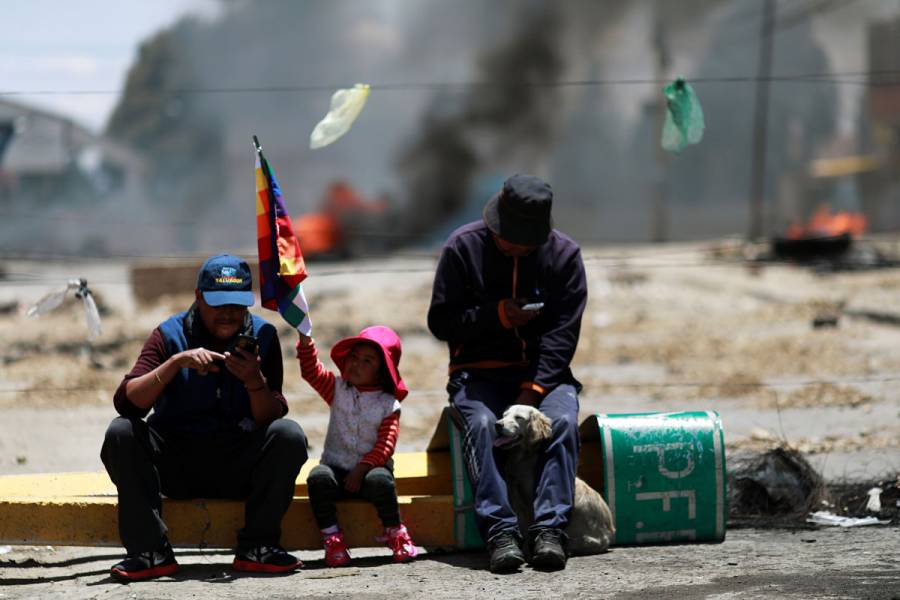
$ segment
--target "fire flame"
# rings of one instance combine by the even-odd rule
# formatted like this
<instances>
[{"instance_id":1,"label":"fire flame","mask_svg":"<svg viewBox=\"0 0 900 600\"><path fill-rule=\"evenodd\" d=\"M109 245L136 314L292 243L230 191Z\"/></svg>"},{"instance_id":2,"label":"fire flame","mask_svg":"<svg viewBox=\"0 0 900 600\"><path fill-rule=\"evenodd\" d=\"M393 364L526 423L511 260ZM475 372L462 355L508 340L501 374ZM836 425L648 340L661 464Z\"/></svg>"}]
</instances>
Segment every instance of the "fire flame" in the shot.
<instances>
[{"instance_id":1,"label":"fire flame","mask_svg":"<svg viewBox=\"0 0 900 600\"><path fill-rule=\"evenodd\" d=\"M848 233L854 237L860 237L867 229L867 220L864 214L843 211L832 213L829 205L821 205L806 224L793 224L788 228L787 237L791 239L799 239L809 237L836 236Z\"/></svg>"}]
</instances>

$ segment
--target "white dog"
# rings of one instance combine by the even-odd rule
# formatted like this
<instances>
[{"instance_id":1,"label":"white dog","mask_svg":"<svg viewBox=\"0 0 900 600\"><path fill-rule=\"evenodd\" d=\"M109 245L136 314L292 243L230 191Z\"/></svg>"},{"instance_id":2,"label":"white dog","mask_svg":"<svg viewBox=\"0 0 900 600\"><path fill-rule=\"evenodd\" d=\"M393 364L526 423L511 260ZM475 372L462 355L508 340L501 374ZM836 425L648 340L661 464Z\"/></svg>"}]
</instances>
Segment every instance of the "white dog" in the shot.
<instances>
[{"instance_id":1,"label":"white dog","mask_svg":"<svg viewBox=\"0 0 900 600\"><path fill-rule=\"evenodd\" d=\"M534 520L533 504L536 479L536 464L541 445L552 437L551 420L534 407L525 405L513 405L506 409L501 419L496 422L498 436L494 445L507 451L504 477L506 481L511 505L517 516L521 533L523 537ZM612 536L615 531L610 510L601 495L580 479L576 477L574 502L565 532L568 538L567 551L569 555L582 555L602 553L608 549Z\"/></svg>"}]
</instances>

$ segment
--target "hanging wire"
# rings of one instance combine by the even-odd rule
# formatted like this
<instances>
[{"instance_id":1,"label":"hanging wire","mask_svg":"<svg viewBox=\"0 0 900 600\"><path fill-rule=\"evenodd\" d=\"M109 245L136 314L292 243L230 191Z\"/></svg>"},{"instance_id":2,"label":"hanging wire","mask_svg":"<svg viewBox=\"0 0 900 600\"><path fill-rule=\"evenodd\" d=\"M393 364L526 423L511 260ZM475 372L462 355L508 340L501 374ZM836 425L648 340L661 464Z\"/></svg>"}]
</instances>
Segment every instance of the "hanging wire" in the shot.
<instances>
[{"instance_id":1,"label":"hanging wire","mask_svg":"<svg viewBox=\"0 0 900 600\"><path fill-rule=\"evenodd\" d=\"M405 82L369 84L372 91L399 92L430 90L434 91L458 89L475 90L483 88L535 88L558 87L592 87L620 85L665 85L670 80L654 78L618 78L614 79L587 79L537 82L533 81L514 81L492 82L477 81L463 82ZM891 70L856 72L825 72L772 75L768 77L748 76L699 76L688 78L691 83L716 84L767 82L786 83L824 83L866 85L879 85L879 82L844 79L849 76L873 76L900 78L900 70ZM165 90L156 90L156 94L181 95L210 94L255 94L329 92L348 86L348 84L328 84L300 85L176 88ZM0 90L0 96L55 96L116 95L121 94L122 90L99 90L72 89L68 90Z\"/></svg>"}]
</instances>

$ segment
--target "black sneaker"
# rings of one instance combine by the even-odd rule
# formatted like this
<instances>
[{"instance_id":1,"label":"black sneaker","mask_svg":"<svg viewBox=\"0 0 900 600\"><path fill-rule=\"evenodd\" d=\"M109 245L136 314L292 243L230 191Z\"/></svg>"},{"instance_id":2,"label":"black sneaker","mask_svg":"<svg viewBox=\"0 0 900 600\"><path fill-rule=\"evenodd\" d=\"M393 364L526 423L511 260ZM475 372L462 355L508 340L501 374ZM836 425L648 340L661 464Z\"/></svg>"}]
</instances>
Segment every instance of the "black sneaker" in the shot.
<instances>
[{"instance_id":1,"label":"black sneaker","mask_svg":"<svg viewBox=\"0 0 900 600\"><path fill-rule=\"evenodd\" d=\"M487 546L490 557L490 571L493 573L508 573L515 572L525 562L525 558L518 541L515 535L509 532L501 532L493 537L487 542Z\"/></svg>"},{"instance_id":2,"label":"black sneaker","mask_svg":"<svg viewBox=\"0 0 900 600\"><path fill-rule=\"evenodd\" d=\"M171 546L166 539L162 546L156 550L128 556L111 568L111 574L114 578L124 581L139 581L173 574L180 569Z\"/></svg>"},{"instance_id":3,"label":"black sneaker","mask_svg":"<svg viewBox=\"0 0 900 600\"><path fill-rule=\"evenodd\" d=\"M534 567L546 570L560 570L565 568L567 559L563 543L564 536L559 529L545 528L538 531L534 536L532 540L532 552L530 564Z\"/></svg>"},{"instance_id":4,"label":"black sneaker","mask_svg":"<svg viewBox=\"0 0 900 600\"><path fill-rule=\"evenodd\" d=\"M279 546L268 546L262 545L243 549L239 549L235 556L233 563L233 568L238 571L265 573L283 573L292 571L303 566L302 562Z\"/></svg>"}]
</instances>

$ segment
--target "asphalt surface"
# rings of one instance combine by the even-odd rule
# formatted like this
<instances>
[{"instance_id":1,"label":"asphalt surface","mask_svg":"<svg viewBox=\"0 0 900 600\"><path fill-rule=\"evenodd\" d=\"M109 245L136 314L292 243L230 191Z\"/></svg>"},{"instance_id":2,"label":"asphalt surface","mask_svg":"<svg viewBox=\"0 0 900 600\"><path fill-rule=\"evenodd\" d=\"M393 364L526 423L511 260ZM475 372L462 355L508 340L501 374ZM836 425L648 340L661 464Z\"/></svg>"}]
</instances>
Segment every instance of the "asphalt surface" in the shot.
<instances>
[{"instance_id":1,"label":"asphalt surface","mask_svg":"<svg viewBox=\"0 0 900 600\"><path fill-rule=\"evenodd\" d=\"M177 550L181 571L174 576L148 582L122 584L110 579L107 569L121 557L114 548L44 547L0 547L0 595L0 599L63 598L85 599L152 598L331 598L345 596L368 599L442 598L627 598L734 599L755 598L900 599L900 527L871 526L854 528L786 529L738 529L729 531L724 543L618 547L603 555L570 559L565 571L539 572L527 567L511 575L491 575L484 552L426 552L410 564L393 564L386 549L353 550L354 560L349 568L331 569L324 566L320 552L299 552L306 565L302 570L288 576L248 576L230 571L230 551Z\"/></svg>"}]
</instances>

